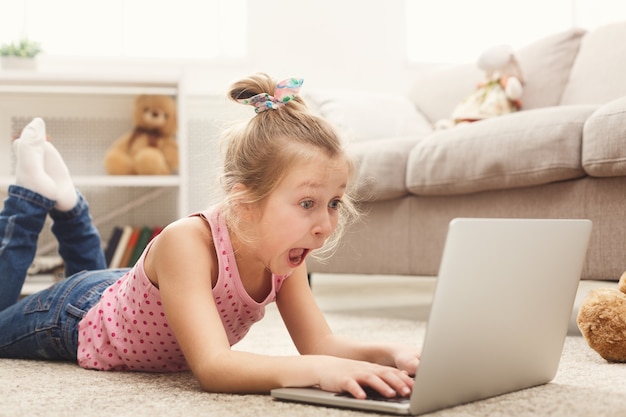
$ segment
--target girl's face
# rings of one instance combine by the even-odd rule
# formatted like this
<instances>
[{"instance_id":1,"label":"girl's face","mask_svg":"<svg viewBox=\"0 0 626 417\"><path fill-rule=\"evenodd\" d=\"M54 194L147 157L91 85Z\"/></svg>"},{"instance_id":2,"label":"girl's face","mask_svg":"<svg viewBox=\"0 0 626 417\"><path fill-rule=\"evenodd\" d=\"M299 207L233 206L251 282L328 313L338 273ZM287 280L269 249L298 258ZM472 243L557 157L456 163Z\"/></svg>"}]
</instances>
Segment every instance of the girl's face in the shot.
<instances>
[{"instance_id":1,"label":"girl's face","mask_svg":"<svg viewBox=\"0 0 626 417\"><path fill-rule=\"evenodd\" d=\"M303 264L306 257L312 250L321 248L326 240L337 227L339 207L348 182L349 170L347 162L342 158L331 158L319 153L317 156L307 161L297 164L279 184L265 202L256 230L256 254L265 267L275 274L286 274Z\"/></svg>"}]
</instances>

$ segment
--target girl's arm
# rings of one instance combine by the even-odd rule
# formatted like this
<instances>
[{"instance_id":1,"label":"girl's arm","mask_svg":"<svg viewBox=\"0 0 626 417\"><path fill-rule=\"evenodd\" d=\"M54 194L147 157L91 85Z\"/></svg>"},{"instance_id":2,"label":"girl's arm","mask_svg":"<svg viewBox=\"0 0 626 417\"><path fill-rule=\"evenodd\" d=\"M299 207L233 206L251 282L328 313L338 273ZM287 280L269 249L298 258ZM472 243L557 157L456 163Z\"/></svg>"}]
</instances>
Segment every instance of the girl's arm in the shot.
<instances>
[{"instance_id":1,"label":"girl's arm","mask_svg":"<svg viewBox=\"0 0 626 417\"><path fill-rule=\"evenodd\" d=\"M304 355L326 355L335 357L367 362L400 369L406 374L415 375L419 361L419 349L413 346L379 343L371 343L363 342L333 334L317 304L310 289L306 275L306 269L303 265L291 275L283 284L277 298L277 304L282 317L299 352ZM367 380L358 383L371 386ZM378 384L373 388L382 386Z\"/></svg>"},{"instance_id":2,"label":"girl's arm","mask_svg":"<svg viewBox=\"0 0 626 417\"><path fill-rule=\"evenodd\" d=\"M289 360L279 361L278 358L266 357L260 358L256 355L231 350L227 336L213 297L212 287L217 275L217 260L210 230L205 221L198 218L186 218L178 221L165 228L154 242L145 260L146 273L159 288L166 316L189 365L192 371L204 389L211 392L262 392L281 385L281 377L289 381L295 377L289 375L290 369L286 364Z\"/></svg>"},{"instance_id":3,"label":"girl's arm","mask_svg":"<svg viewBox=\"0 0 626 417\"><path fill-rule=\"evenodd\" d=\"M328 356L302 356L282 357L261 355L231 350L212 292L212 283L216 276L217 264L210 231L205 222L198 218L187 218L168 226L153 243L145 259L144 267L152 282L159 287L166 316L192 371L204 389L211 392L231 392L235 393L266 392L277 387L319 385L329 390L348 391L358 396L365 396L357 383L351 383L354 379L344 375L359 375L360 379L373 380L368 384L391 396L390 385L400 392L412 381L395 370L375 365L343 360Z\"/></svg>"}]
</instances>

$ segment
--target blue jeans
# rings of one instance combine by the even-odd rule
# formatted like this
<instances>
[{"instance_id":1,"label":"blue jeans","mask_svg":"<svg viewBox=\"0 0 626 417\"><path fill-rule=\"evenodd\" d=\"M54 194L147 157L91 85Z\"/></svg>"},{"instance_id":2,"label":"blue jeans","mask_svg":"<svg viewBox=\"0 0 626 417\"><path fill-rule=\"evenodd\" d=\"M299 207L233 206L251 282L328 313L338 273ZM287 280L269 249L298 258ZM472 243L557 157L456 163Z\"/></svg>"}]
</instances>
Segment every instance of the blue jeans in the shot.
<instances>
[{"instance_id":1,"label":"blue jeans","mask_svg":"<svg viewBox=\"0 0 626 417\"><path fill-rule=\"evenodd\" d=\"M78 323L89 309L98 301L103 291L125 273L127 269L107 270L99 233L92 223L87 203L79 193L78 204L71 211L63 212L54 209L54 201L23 187L10 186L8 196L0 213L0 357L32 359L76 360L78 341ZM38 238L48 213L54 221L52 231L59 243L59 252L65 263L66 279L43 291L18 300L28 269L35 256Z\"/></svg>"}]
</instances>

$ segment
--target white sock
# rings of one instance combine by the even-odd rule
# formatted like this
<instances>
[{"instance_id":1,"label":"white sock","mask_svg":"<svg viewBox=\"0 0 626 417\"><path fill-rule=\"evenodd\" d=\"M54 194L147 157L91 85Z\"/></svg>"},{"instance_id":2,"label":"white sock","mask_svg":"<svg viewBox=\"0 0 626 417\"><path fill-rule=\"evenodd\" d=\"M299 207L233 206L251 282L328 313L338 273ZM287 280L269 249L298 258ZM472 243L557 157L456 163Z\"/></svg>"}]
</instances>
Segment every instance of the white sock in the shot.
<instances>
[{"instance_id":1,"label":"white sock","mask_svg":"<svg viewBox=\"0 0 626 417\"><path fill-rule=\"evenodd\" d=\"M14 147L17 159L16 168L16 185L29 189L53 200L57 199L57 189L55 181L46 172L44 168L44 163L45 125L42 119L36 117L24 128L19 139L14 142Z\"/></svg>"},{"instance_id":2,"label":"white sock","mask_svg":"<svg viewBox=\"0 0 626 417\"><path fill-rule=\"evenodd\" d=\"M46 141L44 144L44 168L47 174L53 179L56 184L56 201L55 208L62 211L69 211L77 204L78 197L68 169L60 154L53 144Z\"/></svg>"}]
</instances>

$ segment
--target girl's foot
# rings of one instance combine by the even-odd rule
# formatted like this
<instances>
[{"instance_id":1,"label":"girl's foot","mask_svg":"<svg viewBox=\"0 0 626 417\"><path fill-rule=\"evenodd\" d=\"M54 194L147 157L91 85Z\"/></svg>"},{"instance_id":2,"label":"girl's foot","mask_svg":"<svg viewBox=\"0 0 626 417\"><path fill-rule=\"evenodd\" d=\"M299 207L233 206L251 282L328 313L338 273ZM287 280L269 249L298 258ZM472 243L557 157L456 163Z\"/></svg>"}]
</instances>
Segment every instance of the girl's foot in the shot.
<instances>
[{"instance_id":1,"label":"girl's foot","mask_svg":"<svg viewBox=\"0 0 626 417\"><path fill-rule=\"evenodd\" d=\"M44 168L46 172L56 184L56 200L55 209L62 211L68 211L75 207L78 200L77 194L68 169L60 154L53 144L46 141L44 144Z\"/></svg>"},{"instance_id":2,"label":"girl's foot","mask_svg":"<svg viewBox=\"0 0 626 417\"><path fill-rule=\"evenodd\" d=\"M35 117L23 130L19 139L14 141L14 147L17 159L16 168L16 185L18 185L38 193L52 200L57 200L57 187L55 182L48 173L44 170L45 138L45 125L42 119Z\"/></svg>"}]
</instances>

